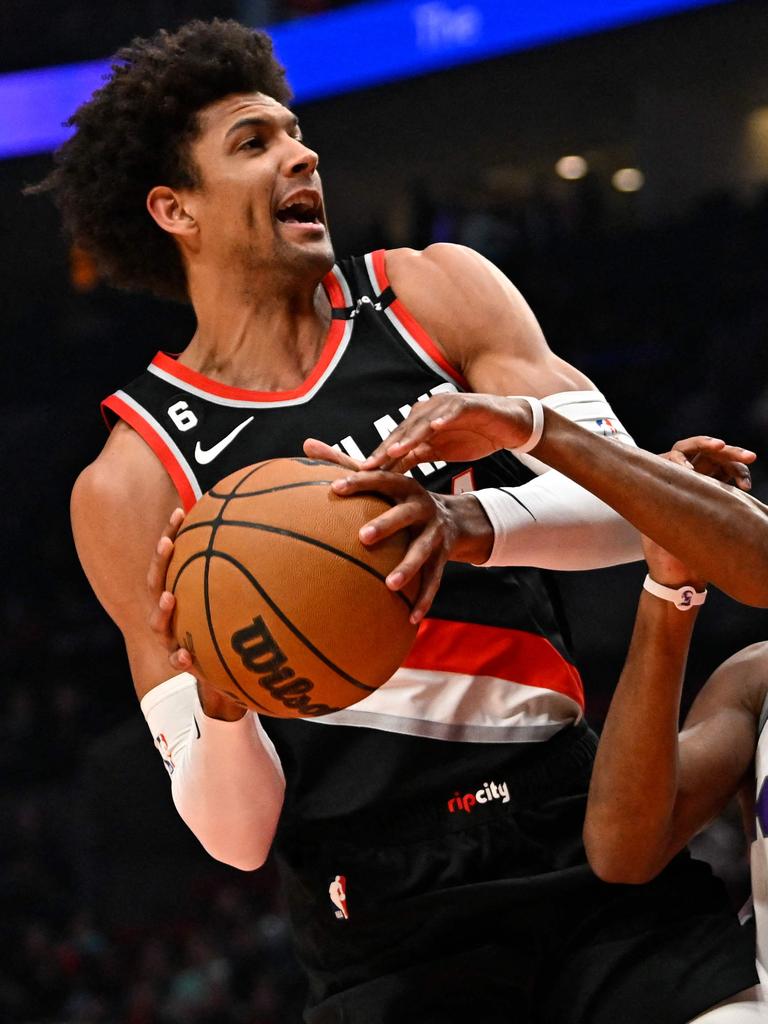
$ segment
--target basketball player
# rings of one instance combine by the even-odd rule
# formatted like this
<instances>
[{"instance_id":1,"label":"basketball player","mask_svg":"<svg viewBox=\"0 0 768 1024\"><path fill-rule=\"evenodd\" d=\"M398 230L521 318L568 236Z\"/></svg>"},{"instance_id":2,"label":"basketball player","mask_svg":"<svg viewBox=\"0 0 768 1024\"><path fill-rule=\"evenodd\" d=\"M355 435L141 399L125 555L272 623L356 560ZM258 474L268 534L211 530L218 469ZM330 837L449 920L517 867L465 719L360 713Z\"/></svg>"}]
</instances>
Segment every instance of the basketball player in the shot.
<instances>
[{"instance_id":1,"label":"basketball player","mask_svg":"<svg viewBox=\"0 0 768 1024\"><path fill-rule=\"evenodd\" d=\"M628 438L609 405L588 379L551 353L521 295L477 254L448 245L333 262L315 153L304 144L267 37L230 22L194 23L123 49L108 81L72 118L76 133L62 148L48 182L70 231L119 285L191 301L198 322L194 336L178 359L160 353L145 373L104 402L115 427L101 455L80 475L72 495L73 528L81 561L98 597L122 631L141 707L170 772L175 806L212 855L242 868L257 867L274 844L284 878L299 954L310 980L307 1022L557 1021L563 1024L663 1021L678 1024L756 982L751 944L729 912L721 885L682 853L656 880L639 889L608 886L589 871L580 837L595 740L584 721L581 681L570 657L548 579L537 569L478 568L496 541L484 503L500 484L513 486L503 500L541 503L540 531L520 528L538 565L600 566L638 556L638 535L602 503L555 473L534 474L524 450L536 446L536 401L510 402L516 456L506 452L449 467L439 461L414 470L436 496L405 477L396 482L417 534L408 556L428 562L427 588L452 557L408 660L371 701L317 720L260 719L185 671L168 680L167 654L147 626L147 617L167 615L173 599L164 593L157 611L146 587L146 565L179 498L185 507L225 474L260 459L295 454L310 434L358 459L422 398L466 389L550 397L557 428L594 441L596 460ZM737 519L744 506L718 491L701 498L717 522L726 506ZM675 540L663 510L642 528L665 544Z\"/></svg>"},{"instance_id":2,"label":"basketball player","mask_svg":"<svg viewBox=\"0 0 768 1024\"><path fill-rule=\"evenodd\" d=\"M592 777L584 833L589 861L598 875L609 882L639 884L654 878L687 841L723 810L728 799L738 793L752 843L751 854L754 915L757 932L757 970L763 985L698 1018L704 1024L768 1020L768 727L768 643L757 643L737 653L717 669L696 697L678 737L681 693L688 649L699 607L707 596L704 579L647 539L645 549L649 572L640 600L630 649L605 722ZM680 603L681 590L687 591L687 602Z\"/></svg>"}]
</instances>

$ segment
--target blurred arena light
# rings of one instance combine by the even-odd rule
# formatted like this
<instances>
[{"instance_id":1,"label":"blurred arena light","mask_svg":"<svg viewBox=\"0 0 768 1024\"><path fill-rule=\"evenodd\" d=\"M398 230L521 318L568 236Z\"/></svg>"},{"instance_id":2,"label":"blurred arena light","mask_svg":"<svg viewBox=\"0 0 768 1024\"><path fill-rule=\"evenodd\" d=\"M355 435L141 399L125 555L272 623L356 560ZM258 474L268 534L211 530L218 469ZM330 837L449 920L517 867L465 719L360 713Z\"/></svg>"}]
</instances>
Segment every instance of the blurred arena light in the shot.
<instances>
[{"instance_id":1,"label":"blurred arena light","mask_svg":"<svg viewBox=\"0 0 768 1024\"><path fill-rule=\"evenodd\" d=\"M565 155L559 159L555 165L555 169L558 176L565 180L578 180L585 177L589 169L588 163L582 156L576 155Z\"/></svg>"},{"instance_id":2,"label":"blurred arena light","mask_svg":"<svg viewBox=\"0 0 768 1024\"><path fill-rule=\"evenodd\" d=\"M618 170L614 173L611 180L613 186L617 191L625 193L631 193L636 192L643 188L645 181L645 177L643 173L639 168L627 167Z\"/></svg>"},{"instance_id":3,"label":"blurred arena light","mask_svg":"<svg viewBox=\"0 0 768 1024\"><path fill-rule=\"evenodd\" d=\"M300 103L583 35L697 8L727 3L734 0L539 0L534 4L527 0L379 0L270 27L278 55L287 68L296 99ZM100 86L110 64L105 60L0 75L0 158L34 153L50 149L65 141L71 131L63 125L73 110Z\"/></svg>"},{"instance_id":4,"label":"blurred arena light","mask_svg":"<svg viewBox=\"0 0 768 1024\"><path fill-rule=\"evenodd\" d=\"M768 180L768 106L761 106L752 111L747 120L746 135L748 166L748 173L751 180L756 181L763 181Z\"/></svg>"}]
</instances>

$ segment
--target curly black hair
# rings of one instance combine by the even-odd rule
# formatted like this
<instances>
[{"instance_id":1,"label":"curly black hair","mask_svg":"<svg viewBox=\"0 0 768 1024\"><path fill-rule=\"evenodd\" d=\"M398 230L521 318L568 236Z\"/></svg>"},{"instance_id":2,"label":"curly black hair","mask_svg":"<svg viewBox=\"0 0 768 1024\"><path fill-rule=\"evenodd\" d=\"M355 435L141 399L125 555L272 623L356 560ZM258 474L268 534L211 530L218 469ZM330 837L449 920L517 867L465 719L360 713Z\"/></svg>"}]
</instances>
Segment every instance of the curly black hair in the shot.
<instances>
[{"instance_id":1,"label":"curly black hair","mask_svg":"<svg viewBox=\"0 0 768 1024\"><path fill-rule=\"evenodd\" d=\"M161 297L188 301L185 269L176 243L153 220L144 206L149 189L160 184L181 188L199 185L199 172L191 158L190 146L199 132L198 112L213 102L233 94L259 92L287 105L292 95L283 69L274 56L270 36L227 19L207 22L193 20L172 34L162 29L149 39L138 38L117 53L106 84L75 112L67 123L77 132L55 152L55 169L29 192L51 192L71 238L94 257L103 276L115 286L133 290L148 290Z\"/></svg>"}]
</instances>

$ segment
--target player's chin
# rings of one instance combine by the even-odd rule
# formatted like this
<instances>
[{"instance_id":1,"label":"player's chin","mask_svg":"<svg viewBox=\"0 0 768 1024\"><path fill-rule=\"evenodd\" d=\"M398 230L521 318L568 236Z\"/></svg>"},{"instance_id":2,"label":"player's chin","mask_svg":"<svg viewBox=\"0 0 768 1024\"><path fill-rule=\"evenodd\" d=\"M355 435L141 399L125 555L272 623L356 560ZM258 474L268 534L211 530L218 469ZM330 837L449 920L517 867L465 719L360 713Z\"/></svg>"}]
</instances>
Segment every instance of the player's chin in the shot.
<instances>
[{"instance_id":1,"label":"player's chin","mask_svg":"<svg viewBox=\"0 0 768 1024\"><path fill-rule=\"evenodd\" d=\"M322 265L329 269L333 266L335 260L333 247L327 227L320 222L305 225L293 224L283 224L278 221L278 236L283 248L291 253L292 258L301 262L307 261L313 265Z\"/></svg>"}]
</instances>

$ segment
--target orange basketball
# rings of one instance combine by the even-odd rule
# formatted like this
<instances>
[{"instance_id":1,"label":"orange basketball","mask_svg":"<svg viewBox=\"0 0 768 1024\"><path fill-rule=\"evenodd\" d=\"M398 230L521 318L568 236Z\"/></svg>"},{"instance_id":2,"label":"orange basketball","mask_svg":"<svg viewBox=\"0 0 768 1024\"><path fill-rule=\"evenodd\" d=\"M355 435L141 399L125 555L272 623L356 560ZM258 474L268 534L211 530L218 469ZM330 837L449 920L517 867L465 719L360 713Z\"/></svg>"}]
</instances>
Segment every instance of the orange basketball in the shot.
<instances>
[{"instance_id":1,"label":"orange basketball","mask_svg":"<svg viewBox=\"0 0 768 1024\"><path fill-rule=\"evenodd\" d=\"M177 536L166 583L177 599L173 628L178 642L191 650L210 684L259 712L278 717L313 717L328 714L360 701L387 680L402 663L417 633L409 618L419 580L398 593L387 589L384 578L399 563L408 543L404 531L369 548L359 541L359 528L387 508L391 503L375 493L340 497L330 490L329 483L348 472L335 465L302 458L274 459L241 469L215 485L189 512Z\"/></svg>"}]
</instances>

